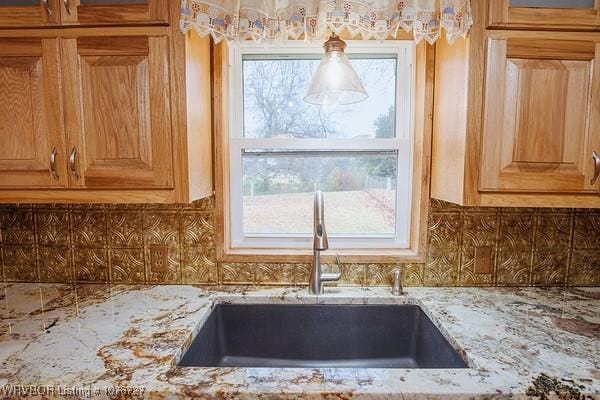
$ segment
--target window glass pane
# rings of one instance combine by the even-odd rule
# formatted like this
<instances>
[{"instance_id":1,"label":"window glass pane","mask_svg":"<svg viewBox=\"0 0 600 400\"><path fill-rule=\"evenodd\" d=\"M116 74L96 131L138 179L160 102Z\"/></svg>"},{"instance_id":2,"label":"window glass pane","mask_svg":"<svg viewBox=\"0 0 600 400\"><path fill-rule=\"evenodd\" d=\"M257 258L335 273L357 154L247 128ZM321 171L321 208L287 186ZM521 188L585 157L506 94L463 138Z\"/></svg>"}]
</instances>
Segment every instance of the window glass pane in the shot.
<instances>
[{"instance_id":1,"label":"window glass pane","mask_svg":"<svg viewBox=\"0 0 600 400\"><path fill-rule=\"evenodd\" d=\"M243 61L244 119L244 137L249 138L389 138L394 137L396 79L396 58L364 58L351 58L352 64L363 83L369 95L367 100L358 104L328 108L307 104L302 99L306 94L313 73L319 63L319 59L299 57L295 59L285 58L262 59L255 57L245 57Z\"/></svg>"},{"instance_id":2,"label":"window glass pane","mask_svg":"<svg viewBox=\"0 0 600 400\"><path fill-rule=\"evenodd\" d=\"M329 234L386 235L393 236L395 232L396 199L397 151L373 152L278 152L259 151L244 153L242 158L243 178L243 234L311 234L313 227L313 195L315 188L324 191L326 228Z\"/></svg>"},{"instance_id":3,"label":"window glass pane","mask_svg":"<svg viewBox=\"0 0 600 400\"><path fill-rule=\"evenodd\" d=\"M540 8L593 8L595 5L595 0L510 0L510 7Z\"/></svg>"}]
</instances>

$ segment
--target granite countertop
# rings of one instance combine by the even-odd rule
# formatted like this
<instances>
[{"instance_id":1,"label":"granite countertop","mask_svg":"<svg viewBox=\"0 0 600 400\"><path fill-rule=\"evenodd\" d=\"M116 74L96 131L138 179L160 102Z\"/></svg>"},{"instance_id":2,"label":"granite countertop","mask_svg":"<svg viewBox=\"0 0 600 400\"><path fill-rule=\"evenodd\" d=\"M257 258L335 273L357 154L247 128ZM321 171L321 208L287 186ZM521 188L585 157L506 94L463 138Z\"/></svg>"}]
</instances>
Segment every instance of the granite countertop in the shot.
<instances>
[{"instance_id":1,"label":"granite countertop","mask_svg":"<svg viewBox=\"0 0 600 400\"><path fill-rule=\"evenodd\" d=\"M82 397L110 394L114 397L129 398L139 395L149 398L218 398L223 399L260 398L392 399L397 398L491 398L541 396L551 388L559 390L565 398L600 398L600 289L435 288L411 288L404 297L391 297L388 288L327 288L324 296L309 296L305 288L258 288L174 286L88 285L29 284L0 284L0 397L16 397L20 394L64 394ZM466 360L471 368L451 370L320 368L315 369L257 368L179 368L175 366L216 301L247 303L362 303L373 304L410 303L419 305Z\"/></svg>"}]
</instances>

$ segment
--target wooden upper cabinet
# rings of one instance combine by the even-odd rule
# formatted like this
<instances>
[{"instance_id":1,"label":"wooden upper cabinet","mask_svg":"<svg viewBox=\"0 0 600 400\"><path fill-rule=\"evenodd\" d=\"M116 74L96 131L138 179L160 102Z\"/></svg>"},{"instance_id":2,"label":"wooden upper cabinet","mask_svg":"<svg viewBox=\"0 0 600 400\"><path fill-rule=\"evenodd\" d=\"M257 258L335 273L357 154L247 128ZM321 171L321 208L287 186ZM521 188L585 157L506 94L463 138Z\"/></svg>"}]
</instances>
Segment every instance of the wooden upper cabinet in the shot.
<instances>
[{"instance_id":1,"label":"wooden upper cabinet","mask_svg":"<svg viewBox=\"0 0 600 400\"><path fill-rule=\"evenodd\" d=\"M546 192L575 193L598 192L600 184L590 184L596 167L592 157L594 151L600 153L600 71L597 66L600 61L600 44L592 41L552 40L513 37L506 39L489 39L488 52L480 181L480 191Z\"/></svg>"},{"instance_id":2,"label":"wooden upper cabinet","mask_svg":"<svg viewBox=\"0 0 600 400\"><path fill-rule=\"evenodd\" d=\"M212 138L210 38L198 38L195 33L181 34L178 22L181 1L177 0L12 0L0 0L0 38L0 203L28 202L43 203L183 203L212 195Z\"/></svg>"},{"instance_id":3,"label":"wooden upper cabinet","mask_svg":"<svg viewBox=\"0 0 600 400\"><path fill-rule=\"evenodd\" d=\"M61 10L60 7L60 0L2 0L0 3L0 27L29 27L39 26L56 25L60 23Z\"/></svg>"},{"instance_id":4,"label":"wooden upper cabinet","mask_svg":"<svg viewBox=\"0 0 600 400\"><path fill-rule=\"evenodd\" d=\"M545 29L600 30L600 0L493 0L488 2L488 27L509 27Z\"/></svg>"},{"instance_id":5,"label":"wooden upper cabinet","mask_svg":"<svg viewBox=\"0 0 600 400\"><path fill-rule=\"evenodd\" d=\"M62 23L66 25L107 25L130 24L167 24L169 19L169 13L168 0L62 0L61 7Z\"/></svg>"},{"instance_id":6,"label":"wooden upper cabinet","mask_svg":"<svg viewBox=\"0 0 600 400\"><path fill-rule=\"evenodd\" d=\"M432 149L431 197L467 206L600 208L600 179L592 183L595 166L593 152L600 154L600 49L600 34L587 25L552 27L549 31L549 20L542 16L531 25L517 26L509 7L531 12L534 1L538 12L550 9L551 3L566 3L562 0L476 0L471 2L474 24L469 36L450 45L442 36L436 44L435 92ZM485 14L495 10L504 18L504 25L487 30ZM596 13L598 1L588 2L586 12ZM586 6L579 0L566 0L573 8ZM560 14L570 15L572 9L560 9Z\"/></svg>"},{"instance_id":7,"label":"wooden upper cabinet","mask_svg":"<svg viewBox=\"0 0 600 400\"><path fill-rule=\"evenodd\" d=\"M70 182L72 187L145 189L154 188L169 188L173 186L172 138L170 126L168 36L115 36L111 37L84 37L64 40L62 58L65 104L65 119L69 154Z\"/></svg>"},{"instance_id":8,"label":"wooden upper cabinet","mask_svg":"<svg viewBox=\"0 0 600 400\"><path fill-rule=\"evenodd\" d=\"M59 40L55 38L44 39L36 38L3 39L0 48L0 187L5 188L29 187L33 188L65 186L68 181L66 173L64 135L61 100L59 68Z\"/></svg>"}]
</instances>

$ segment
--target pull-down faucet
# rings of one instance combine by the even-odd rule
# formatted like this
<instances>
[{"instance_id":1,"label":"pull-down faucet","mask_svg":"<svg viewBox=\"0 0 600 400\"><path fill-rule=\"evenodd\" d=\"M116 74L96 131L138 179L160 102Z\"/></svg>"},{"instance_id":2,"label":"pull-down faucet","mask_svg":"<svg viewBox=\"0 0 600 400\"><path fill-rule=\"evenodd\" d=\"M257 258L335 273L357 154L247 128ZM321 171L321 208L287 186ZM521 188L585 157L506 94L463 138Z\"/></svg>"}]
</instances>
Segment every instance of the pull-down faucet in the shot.
<instances>
[{"instance_id":1,"label":"pull-down faucet","mask_svg":"<svg viewBox=\"0 0 600 400\"><path fill-rule=\"evenodd\" d=\"M321 269L320 252L328 249L328 239L325 227L324 216L324 204L323 195L320 190L316 190L314 196L314 217L313 240L313 260L310 277L309 286L309 293L315 295L323 293L323 282L338 281L342 273L323 273ZM339 256L336 255L336 260L339 268L341 265Z\"/></svg>"}]
</instances>

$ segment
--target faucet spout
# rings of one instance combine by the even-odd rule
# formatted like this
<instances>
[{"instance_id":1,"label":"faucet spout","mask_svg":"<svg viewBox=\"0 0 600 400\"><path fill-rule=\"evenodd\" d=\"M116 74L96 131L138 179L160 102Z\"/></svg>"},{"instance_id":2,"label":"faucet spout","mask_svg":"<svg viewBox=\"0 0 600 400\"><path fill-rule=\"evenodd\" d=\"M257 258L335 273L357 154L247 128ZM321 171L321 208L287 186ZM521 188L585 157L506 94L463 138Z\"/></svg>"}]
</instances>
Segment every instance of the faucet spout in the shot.
<instances>
[{"instance_id":1,"label":"faucet spout","mask_svg":"<svg viewBox=\"0 0 600 400\"><path fill-rule=\"evenodd\" d=\"M309 283L309 293L316 295L323 293L323 282L339 281L341 273L322 273L320 255L321 251L329 249L328 239L325 227L324 208L324 203L322 191L316 190L314 196L314 215L313 238L313 260ZM340 265L340 261L338 256L337 258L338 268Z\"/></svg>"}]
</instances>

